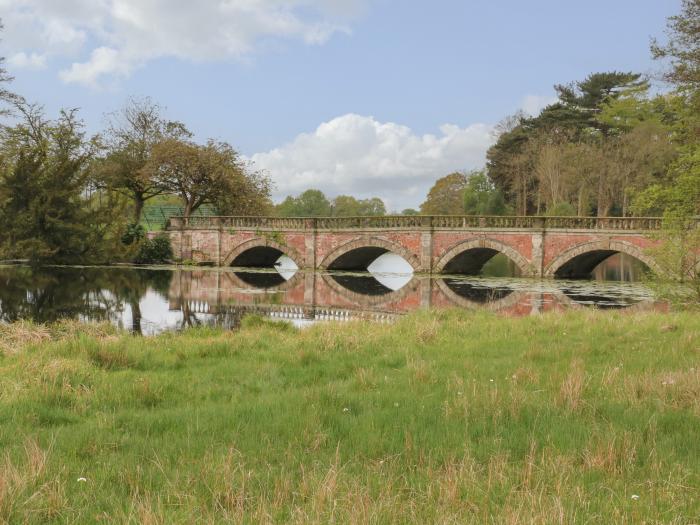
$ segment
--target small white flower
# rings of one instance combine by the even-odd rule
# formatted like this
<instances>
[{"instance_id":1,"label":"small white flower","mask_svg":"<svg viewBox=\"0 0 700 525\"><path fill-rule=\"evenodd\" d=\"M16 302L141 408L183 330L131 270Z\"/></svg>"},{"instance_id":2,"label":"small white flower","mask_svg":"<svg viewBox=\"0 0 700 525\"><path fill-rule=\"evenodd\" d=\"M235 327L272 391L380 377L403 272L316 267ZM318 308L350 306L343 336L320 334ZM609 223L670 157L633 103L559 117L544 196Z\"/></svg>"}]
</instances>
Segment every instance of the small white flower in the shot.
<instances>
[{"instance_id":1,"label":"small white flower","mask_svg":"<svg viewBox=\"0 0 700 525\"><path fill-rule=\"evenodd\" d=\"M343 407L343 412L346 413L350 411L351 410L347 407L345 407L344 409Z\"/></svg>"},{"instance_id":2,"label":"small white flower","mask_svg":"<svg viewBox=\"0 0 700 525\"><path fill-rule=\"evenodd\" d=\"M79 477L77 480L77 482L87 482L87 479L84 477Z\"/></svg>"},{"instance_id":3,"label":"small white flower","mask_svg":"<svg viewBox=\"0 0 700 525\"><path fill-rule=\"evenodd\" d=\"M489 379L490 382L494 382L494 379Z\"/></svg>"},{"instance_id":4,"label":"small white flower","mask_svg":"<svg viewBox=\"0 0 700 525\"><path fill-rule=\"evenodd\" d=\"M631 499L637 501L635 500L639 500L640 496L635 494L634 493L631 497Z\"/></svg>"}]
</instances>

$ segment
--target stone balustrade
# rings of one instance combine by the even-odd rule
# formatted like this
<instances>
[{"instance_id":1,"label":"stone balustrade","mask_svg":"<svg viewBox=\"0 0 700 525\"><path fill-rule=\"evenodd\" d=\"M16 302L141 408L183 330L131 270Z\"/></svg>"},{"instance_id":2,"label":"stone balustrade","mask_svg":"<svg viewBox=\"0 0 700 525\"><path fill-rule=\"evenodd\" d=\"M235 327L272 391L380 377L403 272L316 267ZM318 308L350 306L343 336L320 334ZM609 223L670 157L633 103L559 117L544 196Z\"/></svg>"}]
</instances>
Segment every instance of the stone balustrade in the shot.
<instances>
[{"instance_id":1,"label":"stone balustrade","mask_svg":"<svg viewBox=\"0 0 700 525\"><path fill-rule=\"evenodd\" d=\"M298 218L278 217L193 216L188 218L180 217L170 217L168 225L168 230L195 229L250 229L283 230L324 230L373 229L381 230L432 229L473 229L484 228L491 229L598 230L645 231L660 230L663 220L658 217L553 217L531 216L416 216L334 217Z\"/></svg>"}]
</instances>

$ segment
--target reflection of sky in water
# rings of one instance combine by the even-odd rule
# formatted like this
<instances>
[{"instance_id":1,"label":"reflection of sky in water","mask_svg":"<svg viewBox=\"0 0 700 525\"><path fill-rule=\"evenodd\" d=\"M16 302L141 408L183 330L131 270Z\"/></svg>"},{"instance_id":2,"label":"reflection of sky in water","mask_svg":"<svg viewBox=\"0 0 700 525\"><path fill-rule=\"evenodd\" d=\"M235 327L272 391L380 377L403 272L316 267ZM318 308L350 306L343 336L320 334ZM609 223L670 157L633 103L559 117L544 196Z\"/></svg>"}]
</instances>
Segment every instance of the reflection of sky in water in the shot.
<instances>
[{"instance_id":1,"label":"reflection of sky in water","mask_svg":"<svg viewBox=\"0 0 700 525\"><path fill-rule=\"evenodd\" d=\"M291 279L295 275L299 268L293 260L286 255L282 255L275 263L275 268L280 275L287 281Z\"/></svg>"},{"instance_id":2,"label":"reflection of sky in water","mask_svg":"<svg viewBox=\"0 0 700 525\"><path fill-rule=\"evenodd\" d=\"M372 262L368 268L373 277L383 285L393 291L399 290L413 279L413 269L409 263L400 256L392 253L385 253Z\"/></svg>"},{"instance_id":3,"label":"reflection of sky in water","mask_svg":"<svg viewBox=\"0 0 700 525\"><path fill-rule=\"evenodd\" d=\"M149 289L140 300L139 304L141 312L141 324L143 335L151 335L170 330L174 330L181 326L183 319L183 312L180 310L170 310L168 301L160 294L150 289ZM133 314L130 305L126 304L122 313L118 321L118 325L124 328L131 328L133 320Z\"/></svg>"}]
</instances>

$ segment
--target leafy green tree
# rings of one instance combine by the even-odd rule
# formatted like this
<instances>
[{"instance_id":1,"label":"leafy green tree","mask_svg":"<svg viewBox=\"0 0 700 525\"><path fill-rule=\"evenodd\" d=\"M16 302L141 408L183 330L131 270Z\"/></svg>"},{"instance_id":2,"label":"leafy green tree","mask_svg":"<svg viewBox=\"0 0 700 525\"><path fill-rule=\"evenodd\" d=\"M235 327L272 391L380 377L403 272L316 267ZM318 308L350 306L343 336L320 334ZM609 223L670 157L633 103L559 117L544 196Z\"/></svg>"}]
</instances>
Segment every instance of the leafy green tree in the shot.
<instances>
[{"instance_id":1,"label":"leafy green tree","mask_svg":"<svg viewBox=\"0 0 700 525\"><path fill-rule=\"evenodd\" d=\"M429 192L426 199L421 205L420 210L422 214L429 215L458 215L463 213L464 205L463 194L467 184L467 175L462 172L455 172L437 180Z\"/></svg>"},{"instance_id":2,"label":"leafy green tree","mask_svg":"<svg viewBox=\"0 0 700 525\"><path fill-rule=\"evenodd\" d=\"M386 208L384 203L381 199L377 197L372 198L359 200L359 215L364 216L381 216L386 215Z\"/></svg>"},{"instance_id":3,"label":"leafy green tree","mask_svg":"<svg viewBox=\"0 0 700 525\"><path fill-rule=\"evenodd\" d=\"M346 195L339 195L331 202L331 212L333 216L343 217L352 216L357 216L361 215L359 202L355 197Z\"/></svg>"},{"instance_id":4,"label":"leafy green tree","mask_svg":"<svg viewBox=\"0 0 700 525\"><path fill-rule=\"evenodd\" d=\"M15 107L20 120L15 126L3 128L0 149L0 251L5 258L30 259L35 262L46 261L64 263L108 261L117 254L123 223L120 219L121 207L108 194L102 199L88 199L87 195L92 186L88 167L96 150L95 142L86 138L83 129L75 111L63 111L56 121L46 120L40 107L19 103Z\"/></svg>"},{"instance_id":5,"label":"leafy green tree","mask_svg":"<svg viewBox=\"0 0 700 525\"><path fill-rule=\"evenodd\" d=\"M144 169L150 179L154 180L163 191L177 195L183 203L185 217L190 217L193 212L204 204L219 205L232 204L230 193L238 195L250 181L244 165L236 151L227 143L210 140L203 146L188 140L173 138L167 138L153 146L150 157ZM250 184L254 189L247 188L243 191L266 190L263 182L256 180Z\"/></svg>"},{"instance_id":6,"label":"leafy green tree","mask_svg":"<svg viewBox=\"0 0 700 525\"><path fill-rule=\"evenodd\" d=\"M401 215L408 216L415 216L420 214L420 212L419 211L412 208L407 208L401 211Z\"/></svg>"},{"instance_id":7,"label":"leafy green tree","mask_svg":"<svg viewBox=\"0 0 700 525\"><path fill-rule=\"evenodd\" d=\"M648 86L639 74L623 72L593 73L582 81L554 87L560 99L542 110L538 116L529 118L521 114L507 119L506 124L498 127L499 136L496 144L487 151L487 168L489 177L518 214L538 213L543 209L568 198L564 194L565 186L582 188L583 181L566 180L563 145L572 144L599 144L605 141L610 134L613 127L609 121L598 119L604 106L624 94L635 91L644 92ZM611 185L603 180L596 196L600 202L599 214L606 214L616 203L608 204L607 187ZM587 206L579 206L581 211Z\"/></svg>"},{"instance_id":8,"label":"leafy green tree","mask_svg":"<svg viewBox=\"0 0 700 525\"><path fill-rule=\"evenodd\" d=\"M652 40L652 56L657 59L667 59L671 60L671 66L665 74L665 79L675 85L682 91L695 96L700 92L700 0L682 0L680 14L670 17L667 24L668 43L663 44L656 40Z\"/></svg>"},{"instance_id":9,"label":"leafy green tree","mask_svg":"<svg viewBox=\"0 0 700 525\"><path fill-rule=\"evenodd\" d=\"M276 208L277 214L284 217L308 217L331 216L331 203L320 190L310 189L304 192L297 197L288 197L280 204Z\"/></svg>"},{"instance_id":10,"label":"leafy green tree","mask_svg":"<svg viewBox=\"0 0 700 525\"><path fill-rule=\"evenodd\" d=\"M464 192L464 213L471 215L504 215L507 211L505 201L502 194L493 184L488 178L485 172L481 171L475 171L469 175Z\"/></svg>"},{"instance_id":11,"label":"leafy green tree","mask_svg":"<svg viewBox=\"0 0 700 525\"><path fill-rule=\"evenodd\" d=\"M140 99L132 98L121 110L110 115L107 129L104 135L105 156L95 161L92 168L104 187L123 194L133 202L133 221L135 225L140 222L143 208L147 201L166 192L167 188L163 186L153 170L146 169L154 147L163 140L186 140L192 136L182 123L165 120L161 115L163 109L148 98Z\"/></svg>"},{"instance_id":12,"label":"leafy green tree","mask_svg":"<svg viewBox=\"0 0 700 525\"><path fill-rule=\"evenodd\" d=\"M274 207L271 198L271 180L262 172L243 169L233 172L231 184L233 191L224 191L214 203L217 213L221 215L248 216L270 215Z\"/></svg>"},{"instance_id":13,"label":"leafy green tree","mask_svg":"<svg viewBox=\"0 0 700 525\"><path fill-rule=\"evenodd\" d=\"M386 214L386 209L382 200L376 197L368 199L361 199L359 200L354 197L345 195L341 195L332 200L331 206L331 214L338 217L357 216L380 216Z\"/></svg>"}]
</instances>

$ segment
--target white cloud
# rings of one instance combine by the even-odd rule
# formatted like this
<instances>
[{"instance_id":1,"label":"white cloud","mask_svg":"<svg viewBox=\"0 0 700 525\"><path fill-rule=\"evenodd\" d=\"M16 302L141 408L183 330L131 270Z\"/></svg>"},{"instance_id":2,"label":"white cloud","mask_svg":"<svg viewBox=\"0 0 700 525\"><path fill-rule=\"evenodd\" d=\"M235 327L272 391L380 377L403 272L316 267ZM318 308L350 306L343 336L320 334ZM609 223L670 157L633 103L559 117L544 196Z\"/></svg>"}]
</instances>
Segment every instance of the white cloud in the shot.
<instances>
[{"instance_id":1,"label":"white cloud","mask_svg":"<svg viewBox=\"0 0 700 525\"><path fill-rule=\"evenodd\" d=\"M526 95L523 99L521 105L521 109L530 116L535 116L539 115L540 111L549 105L554 103L558 100L557 97L551 95L547 96L537 95Z\"/></svg>"},{"instance_id":2,"label":"white cloud","mask_svg":"<svg viewBox=\"0 0 700 525\"><path fill-rule=\"evenodd\" d=\"M22 52L18 52L8 58L7 63L12 67L20 69L27 69L38 70L46 68L46 56L33 52L29 54Z\"/></svg>"},{"instance_id":3,"label":"white cloud","mask_svg":"<svg viewBox=\"0 0 700 525\"><path fill-rule=\"evenodd\" d=\"M103 78L110 75L126 75L150 60L167 57L198 61L239 59L251 54L266 41L284 39L298 40L311 45L323 44L336 32L349 32L346 24L361 11L366 0L62 0L0 0L0 10L5 27L4 46L19 56L60 56L75 62L60 74L64 81L95 85Z\"/></svg>"},{"instance_id":4,"label":"white cloud","mask_svg":"<svg viewBox=\"0 0 700 525\"><path fill-rule=\"evenodd\" d=\"M106 47L100 47L92 51L89 61L84 63L73 63L69 69L61 71L59 75L63 81L69 83L73 82L93 86L97 86L97 79L104 74L116 75L120 74L124 76L128 75L133 67L132 63L122 61L118 51L114 49Z\"/></svg>"},{"instance_id":5,"label":"white cloud","mask_svg":"<svg viewBox=\"0 0 700 525\"><path fill-rule=\"evenodd\" d=\"M451 124L441 125L439 134L416 135L410 128L394 123L383 123L370 116L347 114L321 124L314 132L300 134L291 142L281 147L251 156L257 168L267 170L276 185L275 196L278 200L289 194L296 194L310 188L318 188L330 196L349 194L364 198L372 196L382 197L392 209L398 210L419 205L436 179L456 170L480 168L484 164L486 151L493 142L490 125L474 124L464 128Z\"/></svg>"}]
</instances>

